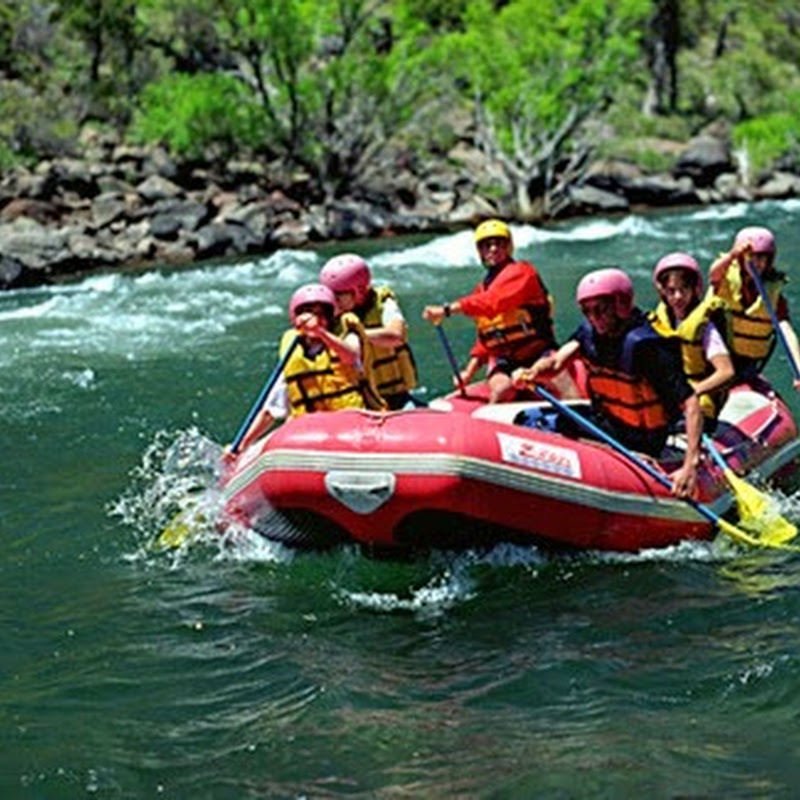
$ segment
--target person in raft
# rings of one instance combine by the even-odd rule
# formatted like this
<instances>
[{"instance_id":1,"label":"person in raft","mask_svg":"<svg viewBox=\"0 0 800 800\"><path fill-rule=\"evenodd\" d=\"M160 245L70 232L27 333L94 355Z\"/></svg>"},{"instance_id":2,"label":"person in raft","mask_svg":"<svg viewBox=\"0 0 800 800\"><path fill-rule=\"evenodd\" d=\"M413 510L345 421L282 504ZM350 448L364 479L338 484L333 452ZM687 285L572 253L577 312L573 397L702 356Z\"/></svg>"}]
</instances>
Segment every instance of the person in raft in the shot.
<instances>
[{"instance_id":1,"label":"person in raft","mask_svg":"<svg viewBox=\"0 0 800 800\"><path fill-rule=\"evenodd\" d=\"M703 278L697 261L686 252L672 252L662 257L655 266L653 280L660 299L658 306L648 316L654 331L665 337L677 337L681 344L684 371L699 400L706 432L711 433L715 430L717 418L727 396L727 389L734 377L734 365L724 337L727 327L724 300L710 293L703 298Z\"/></svg>"},{"instance_id":2,"label":"person in raft","mask_svg":"<svg viewBox=\"0 0 800 800\"><path fill-rule=\"evenodd\" d=\"M338 317L335 298L330 288L318 283L312 283L299 287L290 298L289 315L293 327L283 334L279 350L280 358L284 357L288 348L294 347L282 373L243 437L239 450L243 451L268 431L276 420L307 413L353 408L385 409L385 405L378 395L370 376L370 365L365 360L370 350L363 327L355 314L345 313Z\"/></svg>"},{"instance_id":3,"label":"person in raft","mask_svg":"<svg viewBox=\"0 0 800 800\"><path fill-rule=\"evenodd\" d=\"M363 258L355 254L345 253L334 257L327 261L320 271L319 281L334 293L340 313L354 312L363 325L372 353L372 368L376 387L390 410L414 407L417 403L412 399L411 390L417 386L417 371L415 361L407 340L407 324L395 295L388 286L373 287L370 267Z\"/></svg>"},{"instance_id":4,"label":"person in raft","mask_svg":"<svg viewBox=\"0 0 800 800\"><path fill-rule=\"evenodd\" d=\"M712 291L726 302L730 311L730 324L729 339L737 381L750 382L756 379L768 360L776 342L776 332L767 306L750 274L749 269L757 270L795 364L800 370L800 346L789 316L788 304L782 292L786 279L785 273L775 270L776 244L774 235L767 227L749 226L738 230L730 251L719 256L711 266L709 276ZM794 379L794 387L800 391L800 380Z\"/></svg>"},{"instance_id":5,"label":"person in raft","mask_svg":"<svg viewBox=\"0 0 800 800\"><path fill-rule=\"evenodd\" d=\"M423 318L435 324L454 314L461 314L474 318L477 329L477 339L470 353L470 359L460 374L464 384L468 383L483 364L487 366L490 403L511 399L515 391L511 378L514 369L532 362L547 351L555 349L551 302L541 277L533 264L513 259L513 243L509 227L498 219L489 219L478 225L475 231L475 241L480 259L487 272L485 277L470 294L442 305L428 305L423 311Z\"/></svg>"},{"instance_id":6,"label":"person in raft","mask_svg":"<svg viewBox=\"0 0 800 800\"><path fill-rule=\"evenodd\" d=\"M513 377L515 385L526 386L549 373L562 371L571 359L580 358L586 365L590 395L592 399L591 420L627 447L657 458L664 448L670 427L683 417L686 433L686 450L682 465L673 476L673 493L680 497L691 497L696 489L702 427L702 416L698 399L688 382L682 367L682 357L678 339L662 337L654 331L645 314L634 306L633 284L628 275L620 269L613 267L589 272L577 285L576 298L585 319L569 340L554 353L543 356L529 368L517 370ZM560 420L563 432L573 432L568 424Z\"/></svg>"}]
</instances>

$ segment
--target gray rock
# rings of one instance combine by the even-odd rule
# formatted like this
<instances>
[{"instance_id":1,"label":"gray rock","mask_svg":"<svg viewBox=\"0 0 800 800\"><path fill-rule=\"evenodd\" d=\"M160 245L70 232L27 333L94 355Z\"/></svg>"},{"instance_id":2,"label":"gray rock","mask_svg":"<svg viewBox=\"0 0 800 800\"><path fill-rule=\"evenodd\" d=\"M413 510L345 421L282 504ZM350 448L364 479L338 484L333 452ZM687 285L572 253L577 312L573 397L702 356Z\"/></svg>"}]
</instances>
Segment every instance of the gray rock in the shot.
<instances>
[{"instance_id":1,"label":"gray rock","mask_svg":"<svg viewBox=\"0 0 800 800\"><path fill-rule=\"evenodd\" d=\"M571 187L568 191L568 208L570 213L582 213L595 211L610 212L619 212L628 210L629 204L626 198L617 194L589 185Z\"/></svg>"},{"instance_id":2,"label":"gray rock","mask_svg":"<svg viewBox=\"0 0 800 800\"><path fill-rule=\"evenodd\" d=\"M136 186L136 190L141 197L148 203L153 203L159 200L177 198L183 196L183 190L173 182L159 175L151 175Z\"/></svg>"},{"instance_id":3,"label":"gray rock","mask_svg":"<svg viewBox=\"0 0 800 800\"><path fill-rule=\"evenodd\" d=\"M672 170L673 175L677 178L688 177L699 187L705 188L713 185L717 177L723 173L736 171L736 166L732 158L727 143L720 138L704 135L692 139L678 158Z\"/></svg>"}]
</instances>

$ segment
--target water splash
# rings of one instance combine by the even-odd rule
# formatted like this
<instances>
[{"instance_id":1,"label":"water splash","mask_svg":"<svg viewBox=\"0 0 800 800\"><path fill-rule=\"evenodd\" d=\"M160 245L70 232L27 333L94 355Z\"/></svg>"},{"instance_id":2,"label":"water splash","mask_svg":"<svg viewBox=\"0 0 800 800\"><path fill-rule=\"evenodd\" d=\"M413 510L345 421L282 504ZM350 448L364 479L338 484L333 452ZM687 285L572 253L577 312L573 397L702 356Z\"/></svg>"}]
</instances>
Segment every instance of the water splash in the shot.
<instances>
[{"instance_id":1,"label":"water splash","mask_svg":"<svg viewBox=\"0 0 800 800\"><path fill-rule=\"evenodd\" d=\"M408 587L405 592L393 591L350 589L340 585L341 579L334 584L334 598L345 607L379 613L409 613L420 619L435 619L477 597L481 591L481 574L483 568L489 568L489 575L495 574L498 568L526 569L534 578L538 576L540 567L550 563L550 559L536 548L505 544L500 544L493 548L481 551L469 550L461 552L436 551L432 553L426 566L426 576L423 585Z\"/></svg>"},{"instance_id":2,"label":"water splash","mask_svg":"<svg viewBox=\"0 0 800 800\"><path fill-rule=\"evenodd\" d=\"M187 430L172 432L160 431L143 455L142 461L131 473L132 482L124 494L110 505L108 512L133 529L142 542L150 543L178 517L197 527L197 533L202 533L204 528L211 530L221 507L222 497L218 487L221 446L201 434L195 427Z\"/></svg>"}]
</instances>

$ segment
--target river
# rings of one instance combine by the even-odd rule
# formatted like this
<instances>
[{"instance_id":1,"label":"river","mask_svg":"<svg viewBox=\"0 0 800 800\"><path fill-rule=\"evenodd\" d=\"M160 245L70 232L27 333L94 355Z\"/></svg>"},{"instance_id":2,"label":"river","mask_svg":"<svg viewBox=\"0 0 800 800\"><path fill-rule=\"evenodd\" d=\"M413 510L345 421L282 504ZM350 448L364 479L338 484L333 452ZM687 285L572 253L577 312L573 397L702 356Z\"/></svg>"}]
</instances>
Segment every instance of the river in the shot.
<instances>
[{"instance_id":1,"label":"river","mask_svg":"<svg viewBox=\"0 0 800 800\"><path fill-rule=\"evenodd\" d=\"M794 797L800 774L800 559L788 553L738 550L725 540L633 555L546 556L534 549L499 547L488 553L438 553L414 562L375 561L347 548L324 554L302 554L255 540L234 550L208 543L176 552L154 552L149 542L192 487L210 484L218 450L233 438L273 365L291 291L314 278L326 257L345 248L283 252L246 262L87 277L72 283L0 294L0 427L4 449L0 496L2 627L0 730L0 796L22 798L632 797ZM513 227L518 255L536 262L556 300L558 335L564 338L578 321L573 296L578 277L591 268L617 263L631 270L641 306L654 303L651 267L667 251L686 248L706 266L744 224L769 224L778 235L778 266L793 272L800 263L800 203L787 201L575 221L547 228ZM450 368L432 328L421 320L421 307L466 293L481 276L469 231L445 237L412 237L362 243L377 281L394 286L408 318L424 392L431 397L449 387ZM800 412L782 352L775 353L766 374ZM469 321L456 317L447 323L452 345L463 361L474 332ZM800 523L800 497L784 497L781 511ZM800 320L800 280L792 281L786 295Z\"/></svg>"}]
</instances>

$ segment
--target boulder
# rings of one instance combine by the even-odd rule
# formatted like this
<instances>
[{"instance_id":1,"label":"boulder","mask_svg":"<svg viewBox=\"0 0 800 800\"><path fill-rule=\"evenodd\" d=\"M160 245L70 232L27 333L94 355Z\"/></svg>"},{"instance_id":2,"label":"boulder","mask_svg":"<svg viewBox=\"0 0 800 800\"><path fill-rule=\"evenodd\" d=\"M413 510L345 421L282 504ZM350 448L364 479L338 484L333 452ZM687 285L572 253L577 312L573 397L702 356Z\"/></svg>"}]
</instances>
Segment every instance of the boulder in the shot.
<instances>
[{"instance_id":1,"label":"boulder","mask_svg":"<svg viewBox=\"0 0 800 800\"><path fill-rule=\"evenodd\" d=\"M624 196L589 185L580 185L569 188L567 192L567 202L563 214L572 214L602 212L606 213L628 211L629 203Z\"/></svg>"},{"instance_id":2,"label":"boulder","mask_svg":"<svg viewBox=\"0 0 800 800\"><path fill-rule=\"evenodd\" d=\"M0 255L0 290L23 288L23 287L39 285L43 282L36 274L35 271L31 270L14 257L6 255Z\"/></svg>"},{"instance_id":3,"label":"boulder","mask_svg":"<svg viewBox=\"0 0 800 800\"><path fill-rule=\"evenodd\" d=\"M691 140L683 152L679 155L673 168L672 173L676 178L687 177L699 187L706 188L712 186L719 175L728 172L736 172L736 166L726 142L719 138L707 135L702 135Z\"/></svg>"},{"instance_id":4,"label":"boulder","mask_svg":"<svg viewBox=\"0 0 800 800\"><path fill-rule=\"evenodd\" d=\"M154 203L159 200L179 198L183 195L183 190L170 180L159 175L155 174L149 176L135 187L138 194L148 203Z\"/></svg>"}]
</instances>

